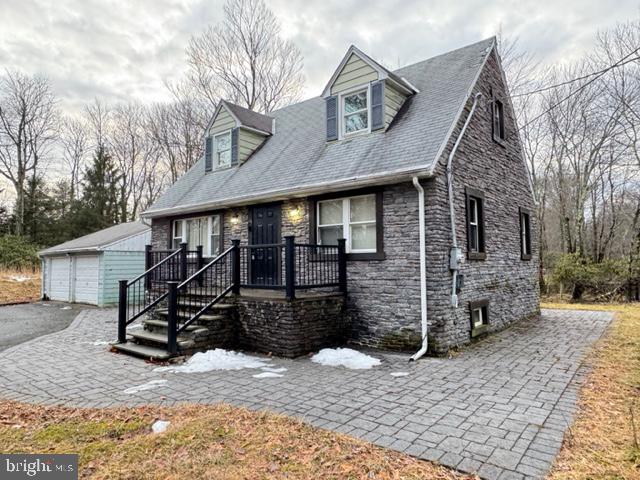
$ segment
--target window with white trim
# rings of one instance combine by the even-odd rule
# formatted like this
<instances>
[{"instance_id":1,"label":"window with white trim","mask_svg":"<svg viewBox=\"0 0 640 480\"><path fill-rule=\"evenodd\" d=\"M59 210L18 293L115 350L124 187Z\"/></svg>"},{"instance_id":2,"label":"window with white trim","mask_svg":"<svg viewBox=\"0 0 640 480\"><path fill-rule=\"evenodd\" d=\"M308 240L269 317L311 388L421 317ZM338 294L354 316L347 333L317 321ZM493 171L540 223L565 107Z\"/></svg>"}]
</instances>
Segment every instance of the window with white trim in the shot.
<instances>
[{"instance_id":1,"label":"window with white trim","mask_svg":"<svg viewBox=\"0 0 640 480\"><path fill-rule=\"evenodd\" d=\"M221 238L222 220L220 215L214 215L205 217L196 217L185 219L175 220L173 224L173 234L172 245L173 249L180 248L180 243L187 242L187 250L194 251L201 245L205 256L217 256L221 250Z\"/></svg>"},{"instance_id":2,"label":"window with white trim","mask_svg":"<svg viewBox=\"0 0 640 480\"><path fill-rule=\"evenodd\" d=\"M231 130L220 134L214 135L213 139L214 147L214 156L216 168L223 168L231 166Z\"/></svg>"},{"instance_id":3,"label":"window with white trim","mask_svg":"<svg viewBox=\"0 0 640 480\"><path fill-rule=\"evenodd\" d=\"M221 231L222 227L221 222L221 215L214 215L214 216L209 217L210 226L209 224L210 239L209 237L210 253L211 256L218 256L221 252Z\"/></svg>"},{"instance_id":4,"label":"window with white trim","mask_svg":"<svg viewBox=\"0 0 640 480\"><path fill-rule=\"evenodd\" d=\"M346 252L351 253L371 253L376 252L377 241L376 222L376 194L372 194L343 198L317 201L317 239L319 244L328 245L337 245L337 239L346 238Z\"/></svg>"},{"instance_id":5,"label":"window with white trim","mask_svg":"<svg viewBox=\"0 0 640 480\"><path fill-rule=\"evenodd\" d=\"M369 86L362 89L341 95L341 116L342 132L343 136L363 132L369 131Z\"/></svg>"},{"instance_id":6,"label":"window with white trim","mask_svg":"<svg viewBox=\"0 0 640 480\"><path fill-rule=\"evenodd\" d=\"M173 223L172 247L173 250L180 248L180 245L183 241L183 233L184 225L182 220L175 220Z\"/></svg>"}]
</instances>

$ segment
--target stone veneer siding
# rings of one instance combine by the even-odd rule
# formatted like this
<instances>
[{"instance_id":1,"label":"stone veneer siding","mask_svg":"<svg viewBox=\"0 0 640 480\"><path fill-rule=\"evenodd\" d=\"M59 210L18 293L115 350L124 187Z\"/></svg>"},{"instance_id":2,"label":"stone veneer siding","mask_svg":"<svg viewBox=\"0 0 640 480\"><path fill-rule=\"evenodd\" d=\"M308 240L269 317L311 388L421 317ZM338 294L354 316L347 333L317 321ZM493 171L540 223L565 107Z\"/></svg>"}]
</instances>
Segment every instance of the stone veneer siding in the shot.
<instances>
[{"instance_id":1,"label":"stone veneer siding","mask_svg":"<svg viewBox=\"0 0 640 480\"><path fill-rule=\"evenodd\" d=\"M484 94L454 157L454 196L458 245L466 255L467 243L465 187L471 187L483 191L484 197L486 260L464 260L460 272L464 277L464 287L459 296L459 306L455 310L451 305L451 273L449 269L449 250L452 244L447 195L446 160L472 105L473 94L432 178L422 180L425 192L427 276L429 337L430 351L440 353L469 342L471 329L469 301L489 300L489 331L499 330L518 320L530 318L539 313L538 260L537 227L533 213L534 204L520 150L515 122L495 55L491 55L480 76L474 94L479 91ZM412 350L419 348L421 341L420 318L419 243L417 192L411 183L383 186L384 260L349 261L347 311L352 330L343 340L358 344L394 349ZM300 241L309 241L308 202L304 198L282 202L282 235L295 234ZM224 211L224 238L227 246L234 237L247 242L248 206ZM526 261L520 259L519 206L531 210L532 260ZM492 94L504 99L506 141L500 145L492 139ZM169 222L165 219L152 220L154 248L167 248ZM231 218L237 214L240 220L232 225ZM297 206L298 217L290 215Z\"/></svg>"}]
</instances>

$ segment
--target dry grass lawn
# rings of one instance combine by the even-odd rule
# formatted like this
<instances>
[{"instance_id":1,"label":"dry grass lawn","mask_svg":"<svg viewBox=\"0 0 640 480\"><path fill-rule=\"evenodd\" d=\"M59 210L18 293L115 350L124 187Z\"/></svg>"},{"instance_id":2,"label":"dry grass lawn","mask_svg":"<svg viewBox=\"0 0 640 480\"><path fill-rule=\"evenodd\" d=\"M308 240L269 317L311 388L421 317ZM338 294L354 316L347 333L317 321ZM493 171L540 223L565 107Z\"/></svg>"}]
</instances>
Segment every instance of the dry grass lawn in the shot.
<instances>
[{"instance_id":1,"label":"dry grass lawn","mask_svg":"<svg viewBox=\"0 0 640 480\"><path fill-rule=\"evenodd\" d=\"M36 300L40 297L41 289L41 276L39 271L34 272L28 271L23 272L10 270L0 270L0 305L24 302Z\"/></svg>"},{"instance_id":2,"label":"dry grass lawn","mask_svg":"<svg viewBox=\"0 0 640 480\"><path fill-rule=\"evenodd\" d=\"M616 311L616 319L603 338L597 344L589 360L593 369L581 391L578 412L575 422L567 434L560 454L549 477L551 479L640 479L640 451L638 444L640 433L640 405L638 400L640 385L640 304L613 305L543 304L542 307Z\"/></svg>"},{"instance_id":3,"label":"dry grass lawn","mask_svg":"<svg viewBox=\"0 0 640 480\"><path fill-rule=\"evenodd\" d=\"M209 406L183 406L175 408L151 407L108 409L100 410L34 406L11 402L0 402L0 453L79 453L81 478L106 479L259 479L452 479L471 478L440 466L339 434L327 432L276 414L250 411L225 405ZM157 418L171 421L166 433L153 434L150 427Z\"/></svg>"}]
</instances>

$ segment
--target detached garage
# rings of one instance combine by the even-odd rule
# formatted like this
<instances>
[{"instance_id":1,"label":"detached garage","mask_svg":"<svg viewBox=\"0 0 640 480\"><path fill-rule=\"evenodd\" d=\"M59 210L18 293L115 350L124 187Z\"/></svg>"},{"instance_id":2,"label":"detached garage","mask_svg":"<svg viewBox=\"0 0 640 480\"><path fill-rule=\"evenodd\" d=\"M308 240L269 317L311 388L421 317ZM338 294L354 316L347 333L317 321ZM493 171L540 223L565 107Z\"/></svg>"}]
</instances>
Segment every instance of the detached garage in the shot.
<instances>
[{"instance_id":1,"label":"detached garage","mask_svg":"<svg viewBox=\"0 0 640 480\"><path fill-rule=\"evenodd\" d=\"M42 263L42 299L91 304L101 306L112 306L118 303L118 280L135 278L145 270L145 246L151 242L151 232L150 227L140 222L130 222L111 227L38 252Z\"/></svg>"}]
</instances>

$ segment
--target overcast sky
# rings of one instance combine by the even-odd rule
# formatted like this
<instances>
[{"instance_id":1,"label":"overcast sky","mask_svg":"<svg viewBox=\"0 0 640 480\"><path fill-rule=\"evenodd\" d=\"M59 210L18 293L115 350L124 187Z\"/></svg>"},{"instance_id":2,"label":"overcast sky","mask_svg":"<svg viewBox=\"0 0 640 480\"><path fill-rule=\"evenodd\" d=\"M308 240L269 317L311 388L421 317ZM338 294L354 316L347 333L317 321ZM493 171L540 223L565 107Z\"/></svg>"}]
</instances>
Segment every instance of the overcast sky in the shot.
<instances>
[{"instance_id":1,"label":"overcast sky","mask_svg":"<svg viewBox=\"0 0 640 480\"><path fill-rule=\"evenodd\" d=\"M395 0L375 1L331 0L268 0L269 4L282 23L283 33L297 44L304 57L306 81L305 98L318 95L351 42L389 67L397 68L496 34L501 27L504 34L518 36L523 47L533 52L544 62L566 61L577 57L591 46L596 32L617 22L639 17L640 1L636 0L532 0L508 2L480 0L458 1ZM48 75L65 110L72 111L96 97L109 101L136 99L149 102L168 98L163 82L179 77L185 68L184 49L190 37L222 18L221 0L0 0L0 67Z\"/></svg>"}]
</instances>

